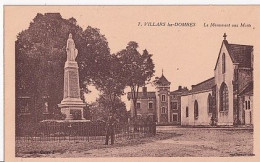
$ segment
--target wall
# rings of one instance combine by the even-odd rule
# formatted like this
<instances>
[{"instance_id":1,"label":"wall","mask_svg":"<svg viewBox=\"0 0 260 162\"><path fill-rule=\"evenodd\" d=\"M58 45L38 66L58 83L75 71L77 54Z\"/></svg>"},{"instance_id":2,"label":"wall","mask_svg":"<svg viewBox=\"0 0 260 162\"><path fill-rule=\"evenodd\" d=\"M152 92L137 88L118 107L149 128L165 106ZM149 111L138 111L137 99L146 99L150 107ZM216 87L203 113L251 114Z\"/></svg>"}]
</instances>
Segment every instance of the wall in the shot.
<instances>
[{"instance_id":1,"label":"wall","mask_svg":"<svg viewBox=\"0 0 260 162\"><path fill-rule=\"evenodd\" d=\"M169 115L168 117L169 109L169 97L170 99L169 95L170 87L157 87L156 97L157 101L157 111L158 123L168 123L169 121L168 119ZM162 114L162 107L165 107L166 111L166 113L164 114ZM166 99L164 103L161 98L162 98L162 94L163 95L167 96L164 98Z\"/></svg>"},{"instance_id":2,"label":"wall","mask_svg":"<svg viewBox=\"0 0 260 162\"><path fill-rule=\"evenodd\" d=\"M170 102L177 102L177 109L171 109L170 107L170 114L169 112L170 116L170 121L172 124L179 125L181 122L181 95L179 94L171 94ZM173 122L172 116L173 112L175 115L176 113L178 117L178 121L177 122Z\"/></svg>"},{"instance_id":3,"label":"wall","mask_svg":"<svg viewBox=\"0 0 260 162\"><path fill-rule=\"evenodd\" d=\"M253 81L252 70L253 69L240 68L238 71L238 77L239 87L239 91L241 91L246 85L252 81Z\"/></svg>"},{"instance_id":4,"label":"wall","mask_svg":"<svg viewBox=\"0 0 260 162\"><path fill-rule=\"evenodd\" d=\"M253 96L245 95L244 97L246 102L250 101L250 109L246 109L245 102L244 105L245 120L245 123L246 125L251 124L253 124Z\"/></svg>"},{"instance_id":5,"label":"wall","mask_svg":"<svg viewBox=\"0 0 260 162\"><path fill-rule=\"evenodd\" d=\"M140 109L137 109L137 114L139 114L143 116L141 117L146 117L148 115L155 115L156 103L156 102L155 98L151 98L149 99L139 99L138 98L137 103L139 102L141 105L140 104ZM131 115L133 118L134 110L133 112L134 106L132 98L130 104ZM149 102L153 102L153 108L151 109L149 109L148 104Z\"/></svg>"},{"instance_id":6,"label":"wall","mask_svg":"<svg viewBox=\"0 0 260 162\"><path fill-rule=\"evenodd\" d=\"M234 70L234 66L229 54L224 44L223 45L220 51L220 53L219 60L218 60L216 68L214 72L215 78L215 83L217 88L216 93L216 105L218 113L217 112L218 123L216 124L221 125L233 125L234 120L233 119L233 83L232 85ZM229 110L224 112L220 112L220 102L219 104L220 99L219 94L220 90L220 86L224 81L228 88L229 108ZM222 54L225 53L226 63L226 71L223 75L222 72Z\"/></svg>"},{"instance_id":7,"label":"wall","mask_svg":"<svg viewBox=\"0 0 260 162\"><path fill-rule=\"evenodd\" d=\"M184 96L181 97L181 125L208 125L210 124L211 114L208 113L208 95L213 93L212 92L212 90L204 92L191 94ZM194 119L194 103L196 99L198 103L198 106L199 114L197 119ZM186 117L186 109L187 105L189 109L189 115L190 116Z\"/></svg>"}]
</instances>

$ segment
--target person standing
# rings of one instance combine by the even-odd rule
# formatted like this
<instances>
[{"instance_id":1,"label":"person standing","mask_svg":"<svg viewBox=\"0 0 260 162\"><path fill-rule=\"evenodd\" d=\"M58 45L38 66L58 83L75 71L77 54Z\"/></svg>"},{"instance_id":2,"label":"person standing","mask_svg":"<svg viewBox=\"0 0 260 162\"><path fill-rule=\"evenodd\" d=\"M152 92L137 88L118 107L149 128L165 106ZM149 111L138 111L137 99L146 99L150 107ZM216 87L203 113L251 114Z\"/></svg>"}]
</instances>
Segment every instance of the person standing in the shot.
<instances>
[{"instance_id":1,"label":"person standing","mask_svg":"<svg viewBox=\"0 0 260 162\"><path fill-rule=\"evenodd\" d=\"M107 128L106 133L106 138L105 145L108 145L109 141L109 137L111 137L111 145L115 144L114 143L115 137L115 125L116 121L114 116L113 114L109 114L109 115L106 127Z\"/></svg>"}]
</instances>

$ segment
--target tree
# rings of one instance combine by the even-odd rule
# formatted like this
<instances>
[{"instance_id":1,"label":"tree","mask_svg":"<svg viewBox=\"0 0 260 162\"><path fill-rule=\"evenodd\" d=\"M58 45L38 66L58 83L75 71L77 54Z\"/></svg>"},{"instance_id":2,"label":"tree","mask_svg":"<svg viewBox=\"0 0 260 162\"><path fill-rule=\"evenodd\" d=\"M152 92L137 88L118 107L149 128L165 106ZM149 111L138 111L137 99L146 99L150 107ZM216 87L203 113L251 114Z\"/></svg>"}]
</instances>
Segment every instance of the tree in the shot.
<instances>
[{"instance_id":1,"label":"tree","mask_svg":"<svg viewBox=\"0 0 260 162\"><path fill-rule=\"evenodd\" d=\"M110 54L109 60L107 64L108 66L106 71L104 71L103 76L104 77L99 77L99 78L95 80L94 84L95 84L97 88L102 94L100 101L106 102L107 107L111 113L116 114L117 112L117 106L119 105L116 105L120 99L121 96L123 95L125 87L126 87L125 79L124 79L122 74L121 71L122 63L121 65L119 59L116 54L112 54L111 56Z\"/></svg>"},{"instance_id":2,"label":"tree","mask_svg":"<svg viewBox=\"0 0 260 162\"><path fill-rule=\"evenodd\" d=\"M25 30L18 34L15 48L16 50L16 89L17 95L27 95L32 97L35 103L34 107L38 108L36 112L41 112L41 108L43 103L43 98L48 98L48 100L50 107L56 106L58 102L62 100L63 92L63 77L64 73L63 69L66 58L66 41L70 32L74 35L75 42L81 41L80 36L81 38L82 29L76 25L76 20L72 18L68 20L62 18L60 14L54 13L48 13L43 15L38 13L30 24L29 28Z\"/></svg>"},{"instance_id":3,"label":"tree","mask_svg":"<svg viewBox=\"0 0 260 162\"><path fill-rule=\"evenodd\" d=\"M136 42L132 41L128 43L127 47L118 53L118 57L120 60L121 65L122 63L122 75L125 80L127 86L129 86L131 90L131 99L133 100L134 108L134 119L136 119L137 113L136 107L138 98L139 88L146 85L150 80L154 73L154 64L152 58L152 54L148 54L150 53L145 49L142 54L139 53L137 49L138 48L138 44Z\"/></svg>"},{"instance_id":4,"label":"tree","mask_svg":"<svg viewBox=\"0 0 260 162\"><path fill-rule=\"evenodd\" d=\"M99 95L101 96L97 99L98 107L99 107L97 111L99 112L99 114L95 113L98 118L103 120L106 121L108 116L111 111L111 102L108 96L106 95ZM117 120L121 123L127 122L128 118L128 116L125 103L120 100L122 99L118 98L114 101L113 105L114 115Z\"/></svg>"},{"instance_id":5,"label":"tree","mask_svg":"<svg viewBox=\"0 0 260 162\"><path fill-rule=\"evenodd\" d=\"M94 84L95 86L100 85L97 83L101 82L107 79L103 76L108 76L109 69L110 63L110 50L108 46L108 43L104 35L101 34L99 29L88 26L86 30L84 30L82 36L84 41L81 42L80 45L82 47L82 51L78 54L77 60L79 63L80 83L85 93L88 93L89 91L87 87L90 84Z\"/></svg>"},{"instance_id":6,"label":"tree","mask_svg":"<svg viewBox=\"0 0 260 162\"><path fill-rule=\"evenodd\" d=\"M41 108L43 103L42 99L45 95L49 100L49 107L57 107L57 104L62 100L63 92L64 64L66 60L66 43L69 33L72 33L76 46L79 52L78 56L76 60L78 62L79 66L80 85L82 89L86 89L86 83L88 84L98 78L106 68L106 56L110 54L107 41L104 35L100 34L99 30L95 28L89 27L84 31L77 23L76 19L72 18L68 19L63 19L59 13L48 13L44 14L37 14L36 16L30 24L29 28L19 33L17 39L15 46L16 64L16 98L20 95L25 95L32 96L34 99L36 104L37 112L41 112Z\"/></svg>"}]
</instances>

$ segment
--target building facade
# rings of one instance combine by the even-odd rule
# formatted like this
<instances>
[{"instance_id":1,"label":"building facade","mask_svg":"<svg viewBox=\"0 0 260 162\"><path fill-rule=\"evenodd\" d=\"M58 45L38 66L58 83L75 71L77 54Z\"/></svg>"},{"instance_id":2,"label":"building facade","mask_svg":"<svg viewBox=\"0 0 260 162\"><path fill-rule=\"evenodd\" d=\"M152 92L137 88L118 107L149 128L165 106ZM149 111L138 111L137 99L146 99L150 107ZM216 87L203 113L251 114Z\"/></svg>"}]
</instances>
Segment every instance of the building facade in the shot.
<instances>
[{"instance_id":1,"label":"building facade","mask_svg":"<svg viewBox=\"0 0 260 162\"><path fill-rule=\"evenodd\" d=\"M224 39L221 46L216 64L214 70L214 77L211 78L196 85L193 85L190 91L182 95L181 100L181 111L182 125L208 125L212 124L223 125L228 125L253 124L253 46L236 44L230 44L226 39L226 34L224 34Z\"/></svg>"},{"instance_id":2,"label":"building facade","mask_svg":"<svg viewBox=\"0 0 260 162\"><path fill-rule=\"evenodd\" d=\"M157 79L156 84L156 91L154 92L147 92L147 87L143 87L142 92L139 92L138 95L136 107L137 113L137 117L142 119L151 118L159 124L164 125L180 125L181 123L181 95L184 91L185 92L189 90L187 88L183 88L179 86L178 90L172 91L171 93L170 89L170 85L171 83L167 80L163 74L162 75L161 77ZM132 93L130 92L126 95L128 95L128 99L130 100L130 107L131 115L133 118L134 114L134 104L132 98Z\"/></svg>"}]
</instances>

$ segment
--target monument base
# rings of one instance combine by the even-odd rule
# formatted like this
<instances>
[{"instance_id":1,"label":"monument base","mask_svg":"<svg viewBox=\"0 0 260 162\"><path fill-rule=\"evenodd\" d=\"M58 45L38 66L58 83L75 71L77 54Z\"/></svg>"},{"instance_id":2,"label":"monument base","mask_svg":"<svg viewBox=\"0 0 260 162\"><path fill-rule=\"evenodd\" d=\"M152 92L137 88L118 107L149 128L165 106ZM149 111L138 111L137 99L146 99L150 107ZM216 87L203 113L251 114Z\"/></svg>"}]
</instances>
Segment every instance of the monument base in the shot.
<instances>
[{"instance_id":1,"label":"monument base","mask_svg":"<svg viewBox=\"0 0 260 162\"><path fill-rule=\"evenodd\" d=\"M77 98L66 98L65 100L64 98L60 104L58 104L59 109L60 107L61 109L61 113L66 115L65 121L66 120L86 120L83 115L83 110L86 105L81 99Z\"/></svg>"}]
</instances>

